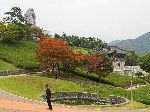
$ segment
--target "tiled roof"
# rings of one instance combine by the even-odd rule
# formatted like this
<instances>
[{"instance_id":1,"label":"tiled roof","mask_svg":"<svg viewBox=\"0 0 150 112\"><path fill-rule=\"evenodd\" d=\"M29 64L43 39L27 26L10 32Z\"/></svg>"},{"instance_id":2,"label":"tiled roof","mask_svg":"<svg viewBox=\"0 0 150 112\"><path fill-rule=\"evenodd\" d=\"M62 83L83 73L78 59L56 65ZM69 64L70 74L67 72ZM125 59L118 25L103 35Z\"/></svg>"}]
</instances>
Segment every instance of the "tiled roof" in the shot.
<instances>
[{"instance_id":1,"label":"tiled roof","mask_svg":"<svg viewBox=\"0 0 150 112\"><path fill-rule=\"evenodd\" d=\"M128 51L120 48L116 46L109 46L110 50L108 53L112 53L115 52L121 54L126 54L132 51Z\"/></svg>"}]
</instances>

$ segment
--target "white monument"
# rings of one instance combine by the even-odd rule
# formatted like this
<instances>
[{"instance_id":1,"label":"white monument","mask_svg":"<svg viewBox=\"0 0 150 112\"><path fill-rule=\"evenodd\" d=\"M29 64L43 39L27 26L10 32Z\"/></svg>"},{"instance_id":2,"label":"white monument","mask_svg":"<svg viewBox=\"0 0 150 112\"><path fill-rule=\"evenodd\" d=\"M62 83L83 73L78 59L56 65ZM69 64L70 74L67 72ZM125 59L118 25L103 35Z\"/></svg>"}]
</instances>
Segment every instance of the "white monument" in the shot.
<instances>
[{"instance_id":1,"label":"white monument","mask_svg":"<svg viewBox=\"0 0 150 112\"><path fill-rule=\"evenodd\" d=\"M32 25L33 27L36 26L36 16L34 12L34 9L33 8L29 8L26 12L25 15L24 15L26 20L28 24Z\"/></svg>"}]
</instances>

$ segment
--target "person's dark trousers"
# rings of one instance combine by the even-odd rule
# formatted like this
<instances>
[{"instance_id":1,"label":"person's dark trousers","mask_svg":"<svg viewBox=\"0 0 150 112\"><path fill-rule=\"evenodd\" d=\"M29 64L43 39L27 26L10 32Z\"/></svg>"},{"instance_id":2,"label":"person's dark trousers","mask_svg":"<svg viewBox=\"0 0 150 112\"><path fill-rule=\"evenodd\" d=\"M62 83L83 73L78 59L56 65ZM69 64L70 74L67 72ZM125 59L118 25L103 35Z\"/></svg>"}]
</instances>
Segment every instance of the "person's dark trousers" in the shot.
<instances>
[{"instance_id":1,"label":"person's dark trousers","mask_svg":"<svg viewBox=\"0 0 150 112\"><path fill-rule=\"evenodd\" d=\"M50 110L51 109L52 110L51 100L49 99L47 99L47 102Z\"/></svg>"}]
</instances>

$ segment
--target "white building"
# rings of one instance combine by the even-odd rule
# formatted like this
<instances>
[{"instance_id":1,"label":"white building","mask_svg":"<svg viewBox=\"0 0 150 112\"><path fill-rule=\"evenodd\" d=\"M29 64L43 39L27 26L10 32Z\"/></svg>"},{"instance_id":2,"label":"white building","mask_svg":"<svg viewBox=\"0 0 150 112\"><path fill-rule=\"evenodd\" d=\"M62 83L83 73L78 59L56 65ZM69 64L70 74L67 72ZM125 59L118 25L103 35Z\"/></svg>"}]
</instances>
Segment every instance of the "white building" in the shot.
<instances>
[{"instance_id":1,"label":"white building","mask_svg":"<svg viewBox=\"0 0 150 112\"><path fill-rule=\"evenodd\" d=\"M111 57L112 55L113 61L113 68L114 66L113 72L118 74L131 76L138 72L142 72L144 74L148 74L139 67L141 66L125 66L125 62L126 62L125 58L126 54L131 52L133 51L130 51L124 50L116 46L109 46L108 50L109 49L108 53Z\"/></svg>"}]
</instances>

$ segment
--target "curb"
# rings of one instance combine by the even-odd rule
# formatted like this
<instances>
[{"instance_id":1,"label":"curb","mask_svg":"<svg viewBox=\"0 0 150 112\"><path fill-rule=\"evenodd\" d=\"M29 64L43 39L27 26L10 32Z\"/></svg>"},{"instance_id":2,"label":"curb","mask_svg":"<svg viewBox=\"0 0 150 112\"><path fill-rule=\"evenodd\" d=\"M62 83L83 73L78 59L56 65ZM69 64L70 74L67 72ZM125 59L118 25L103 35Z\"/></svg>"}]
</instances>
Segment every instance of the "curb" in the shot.
<instances>
[{"instance_id":1,"label":"curb","mask_svg":"<svg viewBox=\"0 0 150 112\"><path fill-rule=\"evenodd\" d=\"M9 95L10 95L20 98L24 100L29 101L29 103L44 104L46 104L46 102L36 100L29 98L24 97L22 96L16 95L14 94L1 89L0 90L1 91Z\"/></svg>"}]
</instances>

